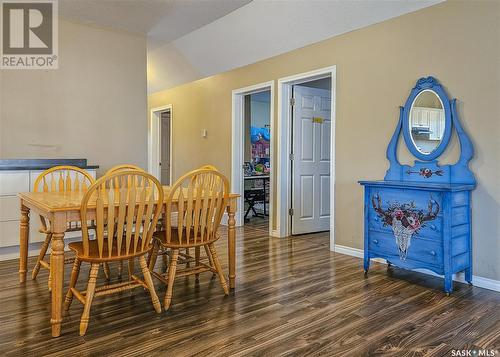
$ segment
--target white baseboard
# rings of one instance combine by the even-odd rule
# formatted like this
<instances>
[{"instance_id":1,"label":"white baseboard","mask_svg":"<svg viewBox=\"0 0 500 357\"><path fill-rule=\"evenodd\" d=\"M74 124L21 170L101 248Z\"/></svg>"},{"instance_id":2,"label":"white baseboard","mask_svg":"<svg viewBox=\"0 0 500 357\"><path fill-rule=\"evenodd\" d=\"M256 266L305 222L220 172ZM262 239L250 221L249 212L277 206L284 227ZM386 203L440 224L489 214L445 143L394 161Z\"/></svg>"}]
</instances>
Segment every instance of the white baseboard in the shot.
<instances>
[{"instance_id":1,"label":"white baseboard","mask_svg":"<svg viewBox=\"0 0 500 357\"><path fill-rule=\"evenodd\" d=\"M270 236L272 237L281 238L280 231L276 229L272 229L271 231L270 229Z\"/></svg>"},{"instance_id":2,"label":"white baseboard","mask_svg":"<svg viewBox=\"0 0 500 357\"><path fill-rule=\"evenodd\" d=\"M0 248L0 261L15 259L19 259L20 256L19 251L19 246L12 246L10 247L6 247ZM30 243L28 247L28 257L35 256L39 254L42 242L36 242L34 243ZM69 251L67 244L72 242L81 241L81 237L73 237L65 239L66 246L65 247L65 251ZM46 254L47 258L51 252L50 246Z\"/></svg>"},{"instance_id":3,"label":"white baseboard","mask_svg":"<svg viewBox=\"0 0 500 357\"><path fill-rule=\"evenodd\" d=\"M16 259L19 259L19 246L12 246L10 247L6 247L0 248L0 261ZM35 256L39 253L42 242L36 242L38 243L33 243L29 244L28 252L28 256Z\"/></svg>"},{"instance_id":4,"label":"white baseboard","mask_svg":"<svg viewBox=\"0 0 500 357\"><path fill-rule=\"evenodd\" d=\"M20 256L19 251L19 245L14 245L16 246L4 247L0 248L0 261L15 259L19 259ZM69 237L64 238L65 246L65 251L70 251L67 244L73 242L77 242L82 240L80 233L76 232L71 232ZM28 250L28 257L35 256L39 254L42 242L35 242L29 243ZM49 245L49 247L46 254L47 258L51 253L51 249ZM89 238L93 239L93 235L91 233Z\"/></svg>"},{"instance_id":5,"label":"white baseboard","mask_svg":"<svg viewBox=\"0 0 500 357\"><path fill-rule=\"evenodd\" d=\"M472 279L473 285L479 287L495 291L500 292L500 281L473 275ZM335 252L342 254L360 258L364 258L364 250L336 244L335 247ZM463 272L457 274L453 274L453 280L459 282L466 283ZM415 269L415 271L434 276L443 278L443 276L435 273L431 271L424 269ZM386 264L386 260L381 258L373 258L370 260L385 264Z\"/></svg>"}]
</instances>

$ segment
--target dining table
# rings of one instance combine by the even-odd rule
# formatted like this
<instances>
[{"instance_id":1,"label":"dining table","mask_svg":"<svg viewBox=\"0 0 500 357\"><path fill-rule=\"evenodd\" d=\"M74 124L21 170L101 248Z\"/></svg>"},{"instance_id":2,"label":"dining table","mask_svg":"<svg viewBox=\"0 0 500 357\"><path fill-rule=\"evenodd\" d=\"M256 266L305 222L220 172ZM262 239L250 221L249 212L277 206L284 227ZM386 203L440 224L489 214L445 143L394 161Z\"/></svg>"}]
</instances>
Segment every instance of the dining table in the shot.
<instances>
[{"instance_id":1,"label":"dining table","mask_svg":"<svg viewBox=\"0 0 500 357\"><path fill-rule=\"evenodd\" d=\"M50 226L53 233L51 244L50 264L51 270L51 319L52 337L58 337L61 333L62 313L64 290L65 233L68 228L68 222L80 222L80 205L85 192L75 192L53 191L51 192L27 192L19 193L20 203L20 250L19 277L20 283L26 283L30 222L30 211L43 217L50 222ZM229 280L230 288L234 290L236 278L236 247L235 216L239 194L229 194L226 210L227 214L227 241ZM171 200L172 212L176 211L178 202L175 198ZM90 205L87 216L90 220L96 216ZM171 186L163 186L165 202Z\"/></svg>"}]
</instances>

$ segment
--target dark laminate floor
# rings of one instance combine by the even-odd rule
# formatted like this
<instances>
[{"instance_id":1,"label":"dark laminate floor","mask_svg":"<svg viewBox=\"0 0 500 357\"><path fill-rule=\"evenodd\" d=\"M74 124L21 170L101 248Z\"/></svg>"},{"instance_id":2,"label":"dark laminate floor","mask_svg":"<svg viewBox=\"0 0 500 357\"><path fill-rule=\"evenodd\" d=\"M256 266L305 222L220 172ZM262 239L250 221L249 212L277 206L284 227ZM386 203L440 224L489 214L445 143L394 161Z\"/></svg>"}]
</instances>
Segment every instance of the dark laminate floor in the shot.
<instances>
[{"instance_id":1,"label":"dark laminate floor","mask_svg":"<svg viewBox=\"0 0 500 357\"><path fill-rule=\"evenodd\" d=\"M113 355L117 356L154 355L182 356L187 355L216 356L257 355L313 355L352 356L372 354L402 355L450 355L453 348L485 348L500 349L500 293L455 283L455 293L449 297L442 293L440 279L392 268L388 272L385 265L374 263L368 278L364 279L361 259L329 252L327 233L284 239L268 238L266 225L251 224L239 230L237 251L238 261L237 290L225 298L218 282L205 273L200 279L200 283L182 278L175 283L172 309L157 316L147 295L141 289L94 300L89 328L86 337L78 336L78 327L82 306L75 301L63 323L62 336L56 339L50 337L49 315L50 301L46 286L47 272L42 272L37 281L28 281L25 287L18 284L17 261L0 262L0 276L2 283L0 294L0 353L7 356L22 355ZM222 265L226 267L225 240L218 243ZM161 301L166 288L157 284ZM116 270L112 265L112 272L116 277Z\"/></svg>"}]
</instances>

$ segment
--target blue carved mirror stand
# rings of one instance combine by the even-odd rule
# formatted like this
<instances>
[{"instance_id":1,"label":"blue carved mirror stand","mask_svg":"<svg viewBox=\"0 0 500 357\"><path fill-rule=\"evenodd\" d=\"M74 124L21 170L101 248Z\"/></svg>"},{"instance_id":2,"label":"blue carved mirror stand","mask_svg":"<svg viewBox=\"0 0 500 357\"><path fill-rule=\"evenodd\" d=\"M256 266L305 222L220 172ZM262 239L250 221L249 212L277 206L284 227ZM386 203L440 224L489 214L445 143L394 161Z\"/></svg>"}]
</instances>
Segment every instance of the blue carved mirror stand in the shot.
<instances>
[{"instance_id":1,"label":"blue carved mirror stand","mask_svg":"<svg viewBox=\"0 0 500 357\"><path fill-rule=\"evenodd\" d=\"M441 84L434 77L420 78L410 93L404 107L400 107L399 121L385 153L390 164L383 181L359 181L365 187L364 210L364 268L367 275L371 258L385 258L388 264L407 269L423 268L444 276L444 291L449 294L452 290L452 274L464 271L466 281L472 284L472 251L471 228L471 192L476 186L475 178L468 166L474 151L471 141L461 126L456 107L456 99L450 100ZM456 130L461 152L456 164L440 165L438 159L448 146L453 130ZM417 159L413 166L400 164L397 158L397 148L401 131L408 149Z\"/></svg>"}]
</instances>

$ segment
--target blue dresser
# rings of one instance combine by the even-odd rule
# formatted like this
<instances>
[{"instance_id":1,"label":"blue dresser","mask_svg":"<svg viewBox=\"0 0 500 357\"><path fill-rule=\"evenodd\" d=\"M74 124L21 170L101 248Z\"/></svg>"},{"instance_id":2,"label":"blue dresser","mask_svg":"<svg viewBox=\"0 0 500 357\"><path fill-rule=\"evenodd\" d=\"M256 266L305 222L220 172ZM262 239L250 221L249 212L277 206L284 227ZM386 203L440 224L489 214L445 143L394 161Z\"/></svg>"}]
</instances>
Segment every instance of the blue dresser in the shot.
<instances>
[{"instance_id":1,"label":"blue dresser","mask_svg":"<svg viewBox=\"0 0 500 357\"><path fill-rule=\"evenodd\" d=\"M476 184L473 173L469 169L468 164L473 155L472 143L460 124L456 109L456 99L449 100L443 88L434 77L420 78L412 90L404 107L400 107L400 118L386 152L390 165L383 181L359 181L364 187L364 270L368 273L371 258L383 258L390 264L407 269L424 268L444 276L444 291L449 294L452 290L452 274L465 271L465 281L472 283L471 197ZM459 160L453 165L440 165L438 159L448 145L453 129L457 134L461 151ZM409 152L417 158L413 166L400 164L397 158L397 146L402 131Z\"/></svg>"}]
</instances>

